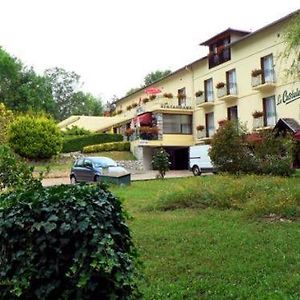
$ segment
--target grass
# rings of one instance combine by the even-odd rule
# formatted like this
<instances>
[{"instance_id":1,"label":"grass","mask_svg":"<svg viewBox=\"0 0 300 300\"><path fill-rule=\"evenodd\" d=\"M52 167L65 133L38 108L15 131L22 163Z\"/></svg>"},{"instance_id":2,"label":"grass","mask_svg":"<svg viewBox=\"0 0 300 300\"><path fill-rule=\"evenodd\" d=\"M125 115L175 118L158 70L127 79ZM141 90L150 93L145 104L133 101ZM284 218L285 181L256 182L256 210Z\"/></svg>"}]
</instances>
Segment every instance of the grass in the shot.
<instances>
[{"instance_id":1,"label":"grass","mask_svg":"<svg viewBox=\"0 0 300 300\"><path fill-rule=\"evenodd\" d=\"M46 172L48 167L50 171L49 175L49 177L54 176L52 177L61 176L68 176L70 171L70 169L74 161L74 159L70 157L59 157L48 160L30 161L29 163L33 166L35 167L35 171L38 172ZM131 152L127 151L111 151L109 152L102 152L92 153L87 155L87 154L84 156L104 156L109 157L115 160L135 160L135 158Z\"/></svg>"},{"instance_id":2,"label":"grass","mask_svg":"<svg viewBox=\"0 0 300 300\"><path fill-rule=\"evenodd\" d=\"M300 299L300 227L298 221L291 222L287 220L271 222L246 217L243 210L214 208L198 209L183 208L161 211L157 205L161 199L165 199L166 195L191 185L207 183L212 188L224 179L219 176L163 180L135 182L129 187L113 187L113 192L124 199L124 205L128 212L134 217L130 224L135 242L139 250L144 266L144 279L139 283L145 299ZM272 185L272 180L280 182L282 189L289 189L294 193L298 193L300 188L298 177L287 179L264 177L244 177L250 182L255 179L260 181L260 187ZM237 179L226 177L226 181L230 184Z\"/></svg>"}]
</instances>

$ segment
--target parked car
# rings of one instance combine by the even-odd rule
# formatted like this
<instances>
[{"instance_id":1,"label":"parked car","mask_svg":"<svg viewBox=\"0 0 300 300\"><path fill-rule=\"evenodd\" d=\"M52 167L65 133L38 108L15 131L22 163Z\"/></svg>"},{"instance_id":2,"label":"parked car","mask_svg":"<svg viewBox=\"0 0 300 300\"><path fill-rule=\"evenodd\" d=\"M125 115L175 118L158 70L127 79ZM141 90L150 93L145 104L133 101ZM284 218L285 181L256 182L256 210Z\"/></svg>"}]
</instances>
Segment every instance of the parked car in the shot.
<instances>
[{"instance_id":1,"label":"parked car","mask_svg":"<svg viewBox=\"0 0 300 300\"><path fill-rule=\"evenodd\" d=\"M195 146L191 146L189 150L189 167L195 176L198 176L205 172L210 173L210 172L215 173L216 173L216 169L213 165L209 156L209 150L211 146L209 145L197 145Z\"/></svg>"},{"instance_id":2,"label":"parked car","mask_svg":"<svg viewBox=\"0 0 300 300\"><path fill-rule=\"evenodd\" d=\"M73 184L77 182L95 182L100 181L102 175L113 176L117 176L129 174L125 168L118 166L116 162L110 158L106 157L87 157L76 160L71 170L70 176L70 180Z\"/></svg>"}]
</instances>

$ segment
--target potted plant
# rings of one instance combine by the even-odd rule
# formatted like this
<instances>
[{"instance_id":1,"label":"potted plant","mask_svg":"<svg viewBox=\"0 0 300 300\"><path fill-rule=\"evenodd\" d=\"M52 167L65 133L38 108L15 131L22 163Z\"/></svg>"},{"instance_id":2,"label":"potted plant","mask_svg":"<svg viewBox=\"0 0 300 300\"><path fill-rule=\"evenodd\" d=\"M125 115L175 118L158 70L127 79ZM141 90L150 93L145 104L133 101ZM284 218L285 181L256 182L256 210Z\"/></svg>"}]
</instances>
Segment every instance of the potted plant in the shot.
<instances>
[{"instance_id":1,"label":"potted plant","mask_svg":"<svg viewBox=\"0 0 300 300\"><path fill-rule=\"evenodd\" d=\"M220 45L222 46L217 47L217 54L220 55L224 50L225 46L224 45Z\"/></svg>"},{"instance_id":2,"label":"potted plant","mask_svg":"<svg viewBox=\"0 0 300 300\"><path fill-rule=\"evenodd\" d=\"M149 99L152 100L156 99L156 95L151 95L150 94Z\"/></svg>"},{"instance_id":3,"label":"potted plant","mask_svg":"<svg viewBox=\"0 0 300 300\"><path fill-rule=\"evenodd\" d=\"M127 108L128 111L132 109L132 105L128 105Z\"/></svg>"},{"instance_id":4,"label":"potted plant","mask_svg":"<svg viewBox=\"0 0 300 300\"><path fill-rule=\"evenodd\" d=\"M253 118L259 118L264 116L264 113L261 111L254 111L252 114Z\"/></svg>"},{"instance_id":5,"label":"potted plant","mask_svg":"<svg viewBox=\"0 0 300 300\"><path fill-rule=\"evenodd\" d=\"M133 134L134 130L135 129L130 128L127 128L125 131L125 135L127 136L131 136Z\"/></svg>"},{"instance_id":6,"label":"potted plant","mask_svg":"<svg viewBox=\"0 0 300 300\"><path fill-rule=\"evenodd\" d=\"M263 73L261 69L254 69L253 71L252 69L251 76L252 80L251 78L252 87L254 87L260 85L262 82L262 73Z\"/></svg>"},{"instance_id":7,"label":"potted plant","mask_svg":"<svg viewBox=\"0 0 300 300\"><path fill-rule=\"evenodd\" d=\"M224 126L228 120L226 119L221 119L223 120L219 120L218 123L220 127Z\"/></svg>"},{"instance_id":8,"label":"potted plant","mask_svg":"<svg viewBox=\"0 0 300 300\"><path fill-rule=\"evenodd\" d=\"M252 113L253 119L253 126L254 130L255 128L259 128L263 127L263 119L264 113L261 111L255 111Z\"/></svg>"},{"instance_id":9,"label":"potted plant","mask_svg":"<svg viewBox=\"0 0 300 300\"><path fill-rule=\"evenodd\" d=\"M196 127L197 131L201 131L204 130L205 126L201 125L199 125Z\"/></svg>"},{"instance_id":10,"label":"potted plant","mask_svg":"<svg viewBox=\"0 0 300 300\"><path fill-rule=\"evenodd\" d=\"M115 113L120 114L124 111L121 109L119 110Z\"/></svg>"},{"instance_id":11,"label":"potted plant","mask_svg":"<svg viewBox=\"0 0 300 300\"><path fill-rule=\"evenodd\" d=\"M164 92L163 97L171 99L172 97L173 99L173 94L171 93L165 93Z\"/></svg>"},{"instance_id":12,"label":"potted plant","mask_svg":"<svg viewBox=\"0 0 300 300\"><path fill-rule=\"evenodd\" d=\"M149 98L143 98L142 101L144 104L148 102L149 102Z\"/></svg>"},{"instance_id":13,"label":"potted plant","mask_svg":"<svg viewBox=\"0 0 300 300\"><path fill-rule=\"evenodd\" d=\"M132 108L134 108L138 106L138 104L137 103L133 103L132 106Z\"/></svg>"},{"instance_id":14,"label":"potted plant","mask_svg":"<svg viewBox=\"0 0 300 300\"><path fill-rule=\"evenodd\" d=\"M196 92L195 95L197 97L201 97L203 95L203 91L200 90Z\"/></svg>"},{"instance_id":15,"label":"potted plant","mask_svg":"<svg viewBox=\"0 0 300 300\"><path fill-rule=\"evenodd\" d=\"M216 88L219 89L224 88L225 87L225 83L223 82L219 82L216 84Z\"/></svg>"},{"instance_id":16,"label":"potted plant","mask_svg":"<svg viewBox=\"0 0 300 300\"><path fill-rule=\"evenodd\" d=\"M226 90L226 84L223 82L218 82L216 85L217 92L217 96L220 98L226 95L227 91Z\"/></svg>"},{"instance_id":17,"label":"potted plant","mask_svg":"<svg viewBox=\"0 0 300 300\"><path fill-rule=\"evenodd\" d=\"M254 77L259 77L257 76L262 75L262 70L260 69L254 69L253 71L252 69L251 76Z\"/></svg>"}]
</instances>

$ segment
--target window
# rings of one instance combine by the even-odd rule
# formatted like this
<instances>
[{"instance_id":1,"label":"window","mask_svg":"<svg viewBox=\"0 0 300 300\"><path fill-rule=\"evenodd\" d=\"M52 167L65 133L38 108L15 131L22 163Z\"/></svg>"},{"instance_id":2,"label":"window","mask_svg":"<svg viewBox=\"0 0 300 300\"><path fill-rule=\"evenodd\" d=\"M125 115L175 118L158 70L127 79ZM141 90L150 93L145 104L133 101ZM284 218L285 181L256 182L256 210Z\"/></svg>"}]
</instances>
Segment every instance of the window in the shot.
<instances>
[{"instance_id":1,"label":"window","mask_svg":"<svg viewBox=\"0 0 300 300\"><path fill-rule=\"evenodd\" d=\"M236 71L237 70L233 69L227 72L226 73L226 78L227 94L230 95L236 95L237 93L236 73Z\"/></svg>"},{"instance_id":2,"label":"window","mask_svg":"<svg viewBox=\"0 0 300 300\"><path fill-rule=\"evenodd\" d=\"M178 89L178 105L186 105L186 88L184 87L180 89Z\"/></svg>"},{"instance_id":3,"label":"window","mask_svg":"<svg viewBox=\"0 0 300 300\"><path fill-rule=\"evenodd\" d=\"M210 54L208 59L209 67L210 68L212 68L227 61L231 59L231 54L230 47L228 46L230 43L230 37L228 36L210 45L209 46Z\"/></svg>"},{"instance_id":4,"label":"window","mask_svg":"<svg viewBox=\"0 0 300 300\"><path fill-rule=\"evenodd\" d=\"M276 124L276 109L275 96L271 96L263 99L263 103L264 121L264 126L272 126Z\"/></svg>"},{"instance_id":5,"label":"window","mask_svg":"<svg viewBox=\"0 0 300 300\"><path fill-rule=\"evenodd\" d=\"M190 115L182 115L164 114L163 117L163 133L166 134L192 134L192 116Z\"/></svg>"},{"instance_id":6,"label":"window","mask_svg":"<svg viewBox=\"0 0 300 300\"><path fill-rule=\"evenodd\" d=\"M209 79L208 79L204 81L205 97L205 102L212 102L214 101L213 84L213 79L211 78Z\"/></svg>"},{"instance_id":7,"label":"window","mask_svg":"<svg viewBox=\"0 0 300 300\"><path fill-rule=\"evenodd\" d=\"M78 167L83 167L84 163L83 164L84 160L85 159L80 159L76 161L75 166Z\"/></svg>"},{"instance_id":8,"label":"window","mask_svg":"<svg viewBox=\"0 0 300 300\"><path fill-rule=\"evenodd\" d=\"M227 110L227 119L230 120L237 120L238 118L238 113L237 106L231 106L233 107L228 107Z\"/></svg>"},{"instance_id":9,"label":"window","mask_svg":"<svg viewBox=\"0 0 300 300\"><path fill-rule=\"evenodd\" d=\"M210 113L205 114L206 131L206 137L210 137L214 134L215 130L214 123L214 113L212 112Z\"/></svg>"},{"instance_id":10,"label":"window","mask_svg":"<svg viewBox=\"0 0 300 300\"><path fill-rule=\"evenodd\" d=\"M262 73L262 83L271 83L275 82L275 77L273 59L273 55L271 54L261 58L261 68L263 72Z\"/></svg>"}]
</instances>

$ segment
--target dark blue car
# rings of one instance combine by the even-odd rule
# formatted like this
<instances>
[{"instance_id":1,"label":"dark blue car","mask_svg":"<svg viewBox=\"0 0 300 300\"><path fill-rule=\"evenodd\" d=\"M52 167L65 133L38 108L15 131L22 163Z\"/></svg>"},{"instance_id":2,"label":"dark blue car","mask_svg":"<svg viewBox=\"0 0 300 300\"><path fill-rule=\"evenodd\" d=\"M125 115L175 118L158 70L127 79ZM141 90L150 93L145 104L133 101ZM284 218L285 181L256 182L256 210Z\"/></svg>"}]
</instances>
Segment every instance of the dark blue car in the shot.
<instances>
[{"instance_id":1,"label":"dark blue car","mask_svg":"<svg viewBox=\"0 0 300 300\"><path fill-rule=\"evenodd\" d=\"M71 170L70 176L70 180L72 184L79 182L96 182L100 180L100 175L117 176L124 175L129 173L122 167L117 165L115 161L107 157L87 157L76 160Z\"/></svg>"}]
</instances>

